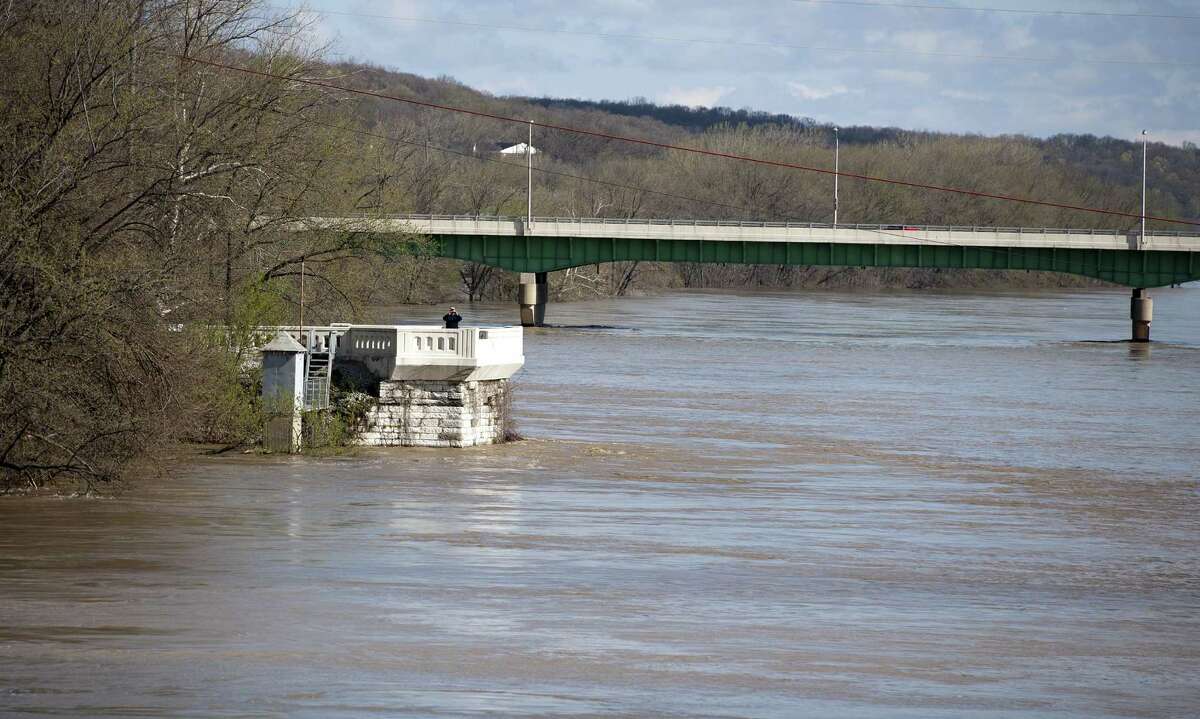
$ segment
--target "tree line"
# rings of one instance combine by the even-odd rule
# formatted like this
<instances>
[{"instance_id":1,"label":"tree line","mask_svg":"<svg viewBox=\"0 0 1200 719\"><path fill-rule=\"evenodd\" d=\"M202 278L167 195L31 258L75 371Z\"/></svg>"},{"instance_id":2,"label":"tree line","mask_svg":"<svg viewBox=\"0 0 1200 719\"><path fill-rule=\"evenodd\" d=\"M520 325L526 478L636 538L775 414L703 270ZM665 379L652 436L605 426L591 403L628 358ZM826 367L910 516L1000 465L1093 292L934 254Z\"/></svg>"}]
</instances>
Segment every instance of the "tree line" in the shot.
<instances>
[{"instance_id":1,"label":"tree line","mask_svg":"<svg viewBox=\"0 0 1200 719\"><path fill-rule=\"evenodd\" d=\"M28 486L68 477L88 486L111 479L180 439L235 440L255 430L247 415L252 389L241 384L238 329L295 318L299 273L305 267L311 316L345 312L375 301L402 279L406 242L331 231L293 233L291 224L317 208L346 209L382 202L389 187L363 187L346 179L364 174L355 163L370 165L355 136L339 128L346 99L335 92L290 81L326 72L302 19L255 0L33 0L0 8L0 62L6 78L0 100L0 258L0 486ZM197 60L215 60L263 70L281 79L222 72Z\"/></svg>"}]
</instances>

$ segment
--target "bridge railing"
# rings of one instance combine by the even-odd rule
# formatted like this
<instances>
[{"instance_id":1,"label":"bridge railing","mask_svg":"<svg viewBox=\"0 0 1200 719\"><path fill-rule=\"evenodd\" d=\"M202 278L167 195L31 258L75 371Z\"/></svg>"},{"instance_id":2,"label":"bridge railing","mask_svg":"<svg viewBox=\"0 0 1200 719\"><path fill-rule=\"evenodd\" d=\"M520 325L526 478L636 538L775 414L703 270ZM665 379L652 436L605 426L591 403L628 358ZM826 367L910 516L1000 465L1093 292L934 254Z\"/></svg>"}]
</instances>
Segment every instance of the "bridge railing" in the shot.
<instances>
[{"instance_id":1,"label":"bridge railing","mask_svg":"<svg viewBox=\"0 0 1200 719\"><path fill-rule=\"evenodd\" d=\"M540 224L617 225L637 225L703 227L787 228L808 229L835 229L886 232L978 232L1016 234L1034 234L1101 235L1139 236L1140 230L1092 228L1014 227L853 223L782 222L730 220L699 220L643 218L535 217L531 220L535 227ZM507 216L422 214L387 214L351 213L345 217L369 219L407 220L417 222L456 222L475 223L480 222L523 223L526 218ZM1156 237L1200 237L1200 231L1148 230L1146 235Z\"/></svg>"}]
</instances>

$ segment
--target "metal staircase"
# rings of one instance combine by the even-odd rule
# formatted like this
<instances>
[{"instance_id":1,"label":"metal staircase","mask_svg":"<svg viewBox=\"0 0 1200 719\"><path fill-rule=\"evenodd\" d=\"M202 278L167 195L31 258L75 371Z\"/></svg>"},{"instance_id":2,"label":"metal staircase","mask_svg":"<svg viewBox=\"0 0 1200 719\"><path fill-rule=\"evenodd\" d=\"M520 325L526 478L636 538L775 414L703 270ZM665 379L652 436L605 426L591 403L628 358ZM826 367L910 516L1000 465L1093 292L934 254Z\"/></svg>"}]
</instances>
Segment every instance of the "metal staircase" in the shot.
<instances>
[{"instance_id":1,"label":"metal staircase","mask_svg":"<svg viewBox=\"0 0 1200 719\"><path fill-rule=\"evenodd\" d=\"M304 343L309 350L306 355L304 390L304 409L309 411L327 409L330 405L330 384L336 346L335 337L319 334L309 329Z\"/></svg>"}]
</instances>

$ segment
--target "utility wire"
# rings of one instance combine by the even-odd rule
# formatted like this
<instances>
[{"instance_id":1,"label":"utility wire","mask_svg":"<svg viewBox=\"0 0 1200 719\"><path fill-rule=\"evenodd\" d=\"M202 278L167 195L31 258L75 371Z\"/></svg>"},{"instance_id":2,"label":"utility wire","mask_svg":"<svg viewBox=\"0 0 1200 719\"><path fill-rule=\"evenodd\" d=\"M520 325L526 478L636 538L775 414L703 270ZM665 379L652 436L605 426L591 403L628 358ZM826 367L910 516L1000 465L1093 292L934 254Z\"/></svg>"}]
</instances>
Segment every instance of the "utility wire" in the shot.
<instances>
[{"instance_id":1,"label":"utility wire","mask_svg":"<svg viewBox=\"0 0 1200 719\"><path fill-rule=\"evenodd\" d=\"M679 37L564 29L534 26L508 25L395 15L328 10L303 10L295 7L273 6L278 9L293 12L307 12L320 15L354 17L492 30L541 33L626 40L642 40L722 46L801 50L827 52L909 56L914 55L944 58L1040 63L1063 63L1064 58L961 53L899 49L828 46ZM1199 67L1200 62L1135 60L1114 60L1083 58L1069 58L1074 62L1093 64L1176 67Z\"/></svg>"},{"instance_id":2,"label":"utility wire","mask_svg":"<svg viewBox=\"0 0 1200 719\"><path fill-rule=\"evenodd\" d=\"M479 155L450 148L378 133L350 126L326 122L272 108L261 108L233 102L233 104L248 110L265 111L281 116L302 119L308 123L375 139L422 148L483 162L489 162L521 170L529 169L525 164L510 162L486 155ZM692 197L611 181L535 166L533 172L616 188L646 193L689 202L736 210L751 215L756 211L748 208L706 199ZM792 216L783 216L789 221L803 222L800 218Z\"/></svg>"},{"instance_id":3,"label":"utility wire","mask_svg":"<svg viewBox=\"0 0 1200 719\"><path fill-rule=\"evenodd\" d=\"M423 142L408 140L392 135L386 135L350 126L326 122L273 108L264 108L233 102L237 106L254 111L264 111L281 116L300 119L312 124L379 140L433 150L482 162L490 162L520 170L530 169L525 165L509 162L489 156L481 156ZM567 178L583 182L657 195L700 204L736 210L754 215L755 210L730 204L687 196L549 169L533 167L534 172ZM998 249L974 245L967 245L928 238L924 238L922 244L971 249L994 256L1023 256L1024 248ZM881 236L900 238L912 242L911 236L856 224L845 228L868 232ZM780 215L784 220L812 224L808 221L791 215Z\"/></svg>"},{"instance_id":4,"label":"utility wire","mask_svg":"<svg viewBox=\"0 0 1200 719\"><path fill-rule=\"evenodd\" d=\"M380 140L433 150L478 161L489 162L521 170L529 169L525 165L430 144L377 133L348 126L327 123L302 116L297 113L289 113L274 109L269 109L273 114L300 119L313 124ZM686 196L554 170L532 167L534 172L567 178L583 182L657 195L700 204L737 210L749 214L757 212L748 208L715 201ZM1008 255L1011 250L999 250L981 246L966 245L926 238L923 243L953 247L970 248L993 255ZM874 228L853 225L852 229L870 232L878 235L913 240L909 236ZM781 215L784 220L802 223L808 222L795 216ZM263 109L232 102L243 108L260 111ZM1014 248L1019 254L1024 250L1020 248Z\"/></svg>"},{"instance_id":5,"label":"utility wire","mask_svg":"<svg viewBox=\"0 0 1200 719\"><path fill-rule=\"evenodd\" d=\"M791 0L795 2L811 4L859 7L911 9L926 10L959 11L986 13L1024 14L1029 15L1126 18L1166 19L1177 20L1200 20L1200 15L1149 13L1073 10L1052 10L1007 8L964 5L951 5L891 2L876 2L865 0Z\"/></svg>"},{"instance_id":6,"label":"utility wire","mask_svg":"<svg viewBox=\"0 0 1200 719\"><path fill-rule=\"evenodd\" d=\"M178 59L212 67L287 82L292 82L342 92L409 104L414 106L445 111L579 135L707 156L861 180L954 194L1128 218L1141 219L1141 214L991 193L820 168L793 163L746 156L637 138L525 119L515 118L486 112L341 86L324 81L304 78L292 78L263 71L172 53L161 53ZM1200 222L1159 216L1145 215L1146 219L1173 224L1200 226Z\"/></svg>"},{"instance_id":7,"label":"utility wire","mask_svg":"<svg viewBox=\"0 0 1200 719\"><path fill-rule=\"evenodd\" d=\"M281 116L302 119L308 123L375 139L433 150L474 160L499 164L521 170L530 169L526 166L487 156L481 156L423 142L413 141L360 129L351 126L329 123L274 108L265 108L234 102L230 103L251 111L268 112ZM755 210L725 203L675 194L643 187L610 181L559 171L534 167L532 171L544 174L563 177L583 182L652 194L695 203L737 210L752 215ZM928 238L924 238L921 244L971 249L994 256L1010 257L1014 254L1023 256L1024 248L996 249L983 246L967 245ZM881 236L892 237L912 241L911 236L890 232L877 228L866 227L856 224L851 229L868 232ZM781 215L786 221L808 222L795 216Z\"/></svg>"}]
</instances>

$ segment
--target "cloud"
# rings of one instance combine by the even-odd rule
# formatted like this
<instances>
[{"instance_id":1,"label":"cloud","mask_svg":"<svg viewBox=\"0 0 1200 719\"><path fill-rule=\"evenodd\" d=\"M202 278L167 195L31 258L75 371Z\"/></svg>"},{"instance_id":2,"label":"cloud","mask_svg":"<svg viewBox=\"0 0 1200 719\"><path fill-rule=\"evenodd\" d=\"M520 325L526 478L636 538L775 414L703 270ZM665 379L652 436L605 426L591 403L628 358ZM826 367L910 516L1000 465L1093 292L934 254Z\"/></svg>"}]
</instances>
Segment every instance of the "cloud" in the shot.
<instances>
[{"instance_id":1,"label":"cloud","mask_svg":"<svg viewBox=\"0 0 1200 719\"><path fill-rule=\"evenodd\" d=\"M824 100L835 96L852 93L850 89L843 85L839 84L830 85L825 87L818 87L796 82L788 82L787 84L791 93L799 99L812 101L815 100Z\"/></svg>"},{"instance_id":2,"label":"cloud","mask_svg":"<svg viewBox=\"0 0 1200 719\"><path fill-rule=\"evenodd\" d=\"M1008 24L1000 34L1006 52L1019 53L1038 48L1039 43L1028 24L1024 22L1020 24Z\"/></svg>"},{"instance_id":3,"label":"cloud","mask_svg":"<svg viewBox=\"0 0 1200 719\"><path fill-rule=\"evenodd\" d=\"M677 104L691 107L698 106L712 107L718 103L720 99L732 93L736 88L727 86L705 86L686 88L676 86L668 89L657 96L658 101L665 104Z\"/></svg>"},{"instance_id":4,"label":"cloud","mask_svg":"<svg viewBox=\"0 0 1200 719\"><path fill-rule=\"evenodd\" d=\"M948 89L940 91L940 95L949 99L954 100L973 102L990 102L993 98L989 95L979 93Z\"/></svg>"},{"instance_id":5,"label":"cloud","mask_svg":"<svg viewBox=\"0 0 1200 719\"><path fill-rule=\"evenodd\" d=\"M1190 112L1195 113L1195 98L1200 96L1200 83L1194 73L1177 70L1173 70L1163 80L1152 102L1155 107L1160 109L1155 114L1161 117L1163 108L1177 108L1182 110L1180 114L1185 115L1189 113L1189 109L1183 109L1180 105L1188 104L1192 105Z\"/></svg>"},{"instance_id":6,"label":"cloud","mask_svg":"<svg viewBox=\"0 0 1200 719\"><path fill-rule=\"evenodd\" d=\"M496 95L513 95L530 96L536 94L538 87L529 76L517 74L510 74L478 81L478 88Z\"/></svg>"},{"instance_id":7,"label":"cloud","mask_svg":"<svg viewBox=\"0 0 1200 719\"><path fill-rule=\"evenodd\" d=\"M932 53L940 51L944 44L942 40L942 33L931 31L909 31L890 34L888 36L889 42L900 49L921 53Z\"/></svg>"},{"instance_id":8,"label":"cloud","mask_svg":"<svg viewBox=\"0 0 1200 719\"><path fill-rule=\"evenodd\" d=\"M1107 80L1094 65L1072 64L1053 71L1052 76L1054 81L1061 87L1073 87L1078 93L1085 84L1090 85Z\"/></svg>"},{"instance_id":9,"label":"cloud","mask_svg":"<svg viewBox=\"0 0 1200 719\"><path fill-rule=\"evenodd\" d=\"M1196 56L1194 24L1000 13L924 12L877 7L856 9L795 2L735 3L707 0L601 0L564 12L562 2L482 3L477 0L305 0L318 14L312 33L318 43L337 37L337 47L359 59L426 76L449 75L496 93L610 99L644 96L691 106L723 104L775 112L800 112L839 124L866 123L962 132L1050 134L1066 132L1127 136L1145 127L1171 129L1159 139L1175 142L1193 138L1200 111L1200 73L1185 64ZM1056 0L1060 7L1085 10L1096 0ZM378 15L427 19L431 22L384 19ZM1188 0L1158 0L1181 8Z\"/></svg>"},{"instance_id":10,"label":"cloud","mask_svg":"<svg viewBox=\"0 0 1200 719\"><path fill-rule=\"evenodd\" d=\"M873 30L865 32L862 36L873 48L895 51L897 57L901 57L906 53L915 53L919 55L958 54L969 55L983 53L983 47L979 40L961 32L956 32L952 27L944 30Z\"/></svg>"},{"instance_id":11,"label":"cloud","mask_svg":"<svg viewBox=\"0 0 1200 719\"><path fill-rule=\"evenodd\" d=\"M925 72L904 70L886 69L881 70L876 73L879 78L889 82L917 86L924 86L929 84L932 78L930 74Z\"/></svg>"}]
</instances>

